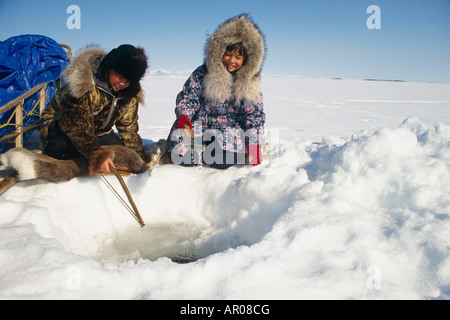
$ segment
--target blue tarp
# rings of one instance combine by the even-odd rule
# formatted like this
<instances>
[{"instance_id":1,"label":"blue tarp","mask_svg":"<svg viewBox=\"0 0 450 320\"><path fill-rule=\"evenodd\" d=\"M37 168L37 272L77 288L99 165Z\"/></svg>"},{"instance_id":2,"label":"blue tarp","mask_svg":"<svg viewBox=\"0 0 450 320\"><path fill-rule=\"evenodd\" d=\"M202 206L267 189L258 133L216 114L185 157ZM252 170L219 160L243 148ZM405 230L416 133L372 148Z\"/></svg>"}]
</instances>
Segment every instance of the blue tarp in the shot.
<instances>
[{"instance_id":1,"label":"blue tarp","mask_svg":"<svg viewBox=\"0 0 450 320\"><path fill-rule=\"evenodd\" d=\"M69 64L69 60L64 49L56 42L52 39L41 35L20 35L8 39L4 41L0 41L0 107L37 85L44 82L53 82L47 86L46 95L48 102L55 96L55 81L60 77L62 72ZM14 126L4 126L8 121L14 111L14 108L0 115L0 137L13 130ZM39 92L25 102L24 106L25 114L30 112L38 101ZM39 120L37 116L30 116L24 117L24 126L35 122ZM0 153L5 146L5 142L0 144Z\"/></svg>"}]
</instances>

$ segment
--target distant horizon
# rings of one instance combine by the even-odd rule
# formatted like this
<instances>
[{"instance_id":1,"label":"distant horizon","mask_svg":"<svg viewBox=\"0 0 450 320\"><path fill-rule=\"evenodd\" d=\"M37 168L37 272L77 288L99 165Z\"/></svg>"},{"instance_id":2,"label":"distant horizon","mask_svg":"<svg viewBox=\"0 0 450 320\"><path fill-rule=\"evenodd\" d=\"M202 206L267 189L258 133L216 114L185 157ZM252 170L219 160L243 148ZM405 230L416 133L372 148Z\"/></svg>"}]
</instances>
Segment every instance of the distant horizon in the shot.
<instances>
[{"instance_id":1,"label":"distant horizon","mask_svg":"<svg viewBox=\"0 0 450 320\"><path fill-rule=\"evenodd\" d=\"M450 84L450 82L428 81L410 81L399 79L394 79L360 78L332 77L322 76L313 76L298 74L285 74L267 73L263 71L261 74L262 77L266 76L283 77L293 77L317 79L342 80L359 80L364 81L387 82L414 83L420 83L443 84ZM173 71L162 68L157 68L159 69L147 71L147 75L152 76L189 76L194 70L189 69Z\"/></svg>"}]
</instances>

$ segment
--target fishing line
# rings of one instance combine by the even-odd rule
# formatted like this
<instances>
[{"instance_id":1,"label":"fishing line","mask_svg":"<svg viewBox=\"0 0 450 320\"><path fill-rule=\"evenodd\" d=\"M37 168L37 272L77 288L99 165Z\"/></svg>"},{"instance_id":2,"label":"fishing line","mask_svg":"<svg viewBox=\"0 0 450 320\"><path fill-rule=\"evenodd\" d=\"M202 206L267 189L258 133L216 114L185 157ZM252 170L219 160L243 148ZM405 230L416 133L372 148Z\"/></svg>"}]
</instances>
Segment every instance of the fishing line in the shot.
<instances>
[{"instance_id":1,"label":"fishing line","mask_svg":"<svg viewBox=\"0 0 450 320\"><path fill-rule=\"evenodd\" d=\"M100 175L100 176L105 185L107 186L114 195L119 201L138 223L140 223L139 219L138 218L133 210L126 202L117 191L111 184L101 172Z\"/></svg>"}]
</instances>

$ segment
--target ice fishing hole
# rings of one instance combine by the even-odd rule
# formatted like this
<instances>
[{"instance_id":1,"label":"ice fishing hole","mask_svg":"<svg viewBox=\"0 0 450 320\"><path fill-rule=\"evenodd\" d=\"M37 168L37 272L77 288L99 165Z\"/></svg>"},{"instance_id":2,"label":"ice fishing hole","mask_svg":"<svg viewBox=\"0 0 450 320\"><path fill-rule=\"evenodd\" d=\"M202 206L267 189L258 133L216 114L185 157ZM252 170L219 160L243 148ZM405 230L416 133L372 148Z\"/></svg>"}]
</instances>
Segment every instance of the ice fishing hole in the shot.
<instances>
[{"instance_id":1,"label":"ice fishing hole","mask_svg":"<svg viewBox=\"0 0 450 320\"><path fill-rule=\"evenodd\" d=\"M195 242L200 236L202 230L197 227L179 223L181 224L162 224L148 225L143 228L135 227L123 231L115 235L103 244L98 253L94 258L96 260L109 260L121 262L133 260L146 259L153 261L163 257L169 257L173 262L180 263L188 263L193 262L204 257L201 253L196 251Z\"/></svg>"}]
</instances>

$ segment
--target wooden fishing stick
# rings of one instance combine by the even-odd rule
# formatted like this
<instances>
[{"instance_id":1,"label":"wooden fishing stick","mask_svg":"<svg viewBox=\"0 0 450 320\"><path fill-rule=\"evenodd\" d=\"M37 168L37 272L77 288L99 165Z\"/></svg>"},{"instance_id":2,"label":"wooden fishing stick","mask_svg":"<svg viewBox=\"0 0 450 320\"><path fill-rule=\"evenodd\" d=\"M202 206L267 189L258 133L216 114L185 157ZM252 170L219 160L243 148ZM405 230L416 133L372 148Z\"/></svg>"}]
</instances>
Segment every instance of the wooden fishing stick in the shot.
<instances>
[{"instance_id":1,"label":"wooden fishing stick","mask_svg":"<svg viewBox=\"0 0 450 320\"><path fill-rule=\"evenodd\" d=\"M142 227L146 226L134 201L128 188L119 172L112 166L110 164L110 171L116 176L124 191L127 196L128 200L130 203L133 209L135 216L135 217L141 226Z\"/></svg>"}]
</instances>

